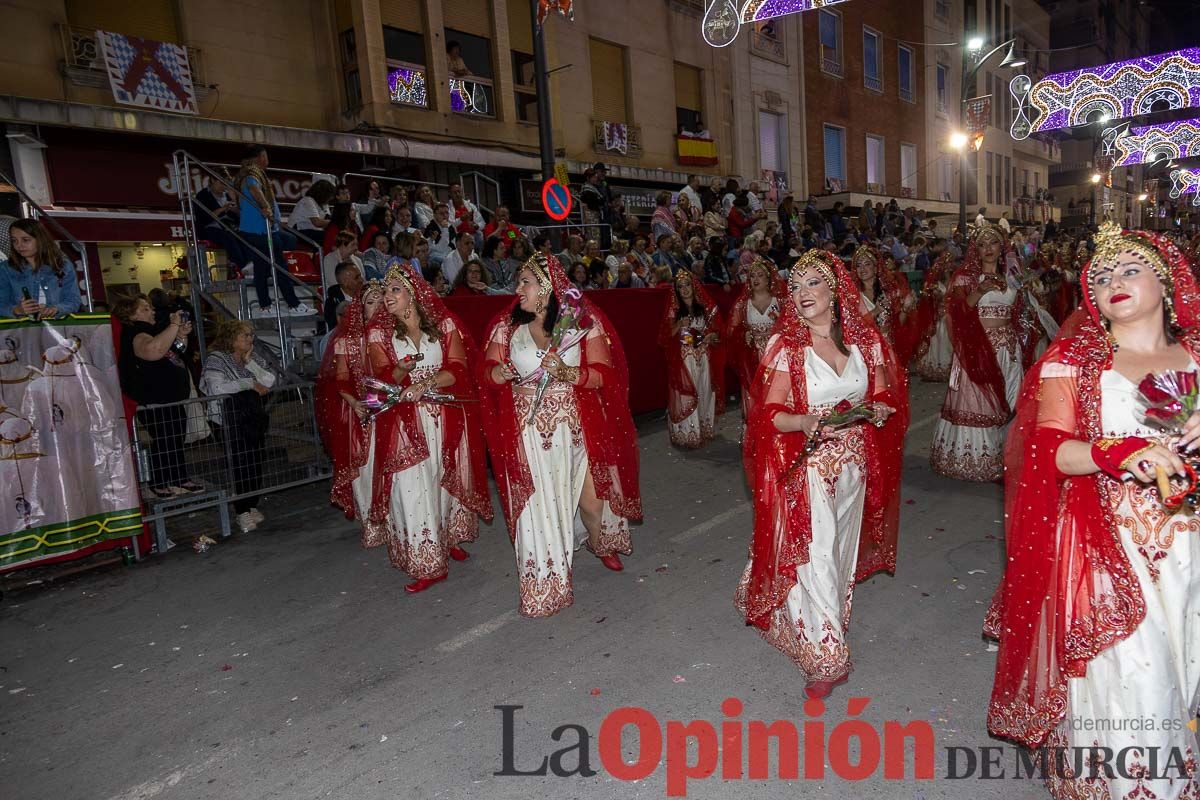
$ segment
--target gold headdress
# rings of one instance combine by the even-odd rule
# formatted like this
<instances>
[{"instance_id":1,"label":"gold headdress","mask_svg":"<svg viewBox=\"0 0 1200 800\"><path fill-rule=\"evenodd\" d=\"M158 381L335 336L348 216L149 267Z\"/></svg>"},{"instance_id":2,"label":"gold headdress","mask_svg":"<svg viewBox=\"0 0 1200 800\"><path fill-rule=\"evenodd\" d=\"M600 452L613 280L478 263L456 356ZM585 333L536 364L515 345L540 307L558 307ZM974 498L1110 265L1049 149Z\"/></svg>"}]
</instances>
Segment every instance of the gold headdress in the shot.
<instances>
[{"instance_id":1,"label":"gold headdress","mask_svg":"<svg viewBox=\"0 0 1200 800\"><path fill-rule=\"evenodd\" d=\"M851 259L851 265L855 264L864 256L868 258L878 266L878 258L876 252L868 245L862 243L854 252Z\"/></svg>"},{"instance_id":2,"label":"gold headdress","mask_svg":"<svg viewBox=\"0 0 1200 800\"><path fill-rule=\"evenodd\" d=\"M553 290L552 282L550 277L549 266L546 260L546 256L541 253L537 253L523 264L523 268L529 269L535 276L541 288L540 294L545 295L550 294Z\"/></svg>"},{"instance_id":3,"label":"gold headdress","mask_svg":"<svg viewBox=\"0 0 1200 800\"><path fill-rule=\"evenodd\" d=\"M377 279L371 279L365 283L362 292L362 296L364 301L368 295L377 294L383 295L384 289L383 282ZM411 280L409 283L410 292L411 294Z\"/></svg>"},{"instance_id":4,"label":"gold headdress","mask_svg":"<svg viewBox=\"0 0 1200 800\"><path fill-rule=\"evenodd\" d=\"M686 269L680 269L676 274L674 280L677 285L687 282L692 283L694 282L694 277L690 271Z\"/></svg>"},{"instance_id":5,"label":"gold headdress","mask_svg":"<svg viewBox=\"0 0 1200 800\"><path fill-rule=\"evenodd\" d=\"M973 243L980 244L987 239L991 239L1003 244L1004 240L1004 236L1003 229L990 223L986 223L983 225L976 226L972 232L970 238Z\"/></svg>"},{"instance_id":6,"label":"gold headdress","mask_svg":"<svg viewBox=\"0 0 1200 800\"><path fill-rule=\"evenodd\" d=\"M1119 225L1112 222L1106 222L1100 228L1095 237L1095 248L1092 271L1101 266L1111 266L1121 252L1130 252L1140 255L1149 263L1166 289L1168 296L1173 292L1173 281L1169 267L1165 258L1151 242L1140 236L1133 234L1125 235Z\"/></svg>"},{"instance_id":7,"label":"gold headdress","mask_svg":"<svg viewBox=\"0 0 1200 800\"><path fill-rule=\"evenodd\" d=\"M809 269L816 269L832 292L836 294L837 290L837 277L833 267L829 262L829 256L825 251L810 249L800 259L796 261L789 273L788 282L789 293L795 291L798 287L801 276Z\"/></svg>"},{"instance_id":8,"label":"gold headdress","mask_svg":"<svg viewBox=\"0 0 1200 800\"><path fill-rule=\"evenodd\" d=\"M406 289L412 297L416 298L416 292L408 271L405 265L397 261L390 267L385 275L383 283L398 283Z\"/></svg>"}]
</instances>

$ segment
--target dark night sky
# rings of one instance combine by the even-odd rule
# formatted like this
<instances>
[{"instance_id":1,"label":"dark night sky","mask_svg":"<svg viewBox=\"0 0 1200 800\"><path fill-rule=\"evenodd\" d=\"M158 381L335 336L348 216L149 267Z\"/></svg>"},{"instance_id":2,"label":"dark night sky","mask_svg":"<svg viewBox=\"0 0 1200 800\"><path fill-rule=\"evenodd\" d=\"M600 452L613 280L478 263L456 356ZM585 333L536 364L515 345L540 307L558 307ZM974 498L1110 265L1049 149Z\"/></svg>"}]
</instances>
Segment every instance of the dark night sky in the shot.
<instances>
[{"instance_id":1,"label":"dark night sky","mask_svg":"<svg viewBox=\"0 0 1200 800\"><path fill-rule=\"evenodd\" d=\"M1162 52L1200 45L1200 35L1196 23L1200 13L1200 3L1195 0L1143 0L1151 9L1152 24L1150 38L1151 52Z\"/></svg>"}]
</instances>

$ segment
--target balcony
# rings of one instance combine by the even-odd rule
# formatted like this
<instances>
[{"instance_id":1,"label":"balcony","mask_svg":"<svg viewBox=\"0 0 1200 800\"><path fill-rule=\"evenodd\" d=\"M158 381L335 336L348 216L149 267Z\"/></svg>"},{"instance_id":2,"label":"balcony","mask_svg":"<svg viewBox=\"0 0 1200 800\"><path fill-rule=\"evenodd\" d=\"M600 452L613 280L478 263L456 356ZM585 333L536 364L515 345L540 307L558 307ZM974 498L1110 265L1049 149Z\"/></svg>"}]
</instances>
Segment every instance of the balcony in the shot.
<instances>
[{"instance_id":1,"label":"balcony","mask_svg":"<svg viewBox=\"0 0 1200 800\"><path fill-rule=\"evenodd\" d=\"M495 107L492 80L471 76L467 77L449 79L450 109L454 113L475 117L495 118Z\"/></svg>"},{"instance_id":2,"label":"balcony","mask_svg":"<svg viewBox=\"0 0 1200 800\"><path fill-rule=\"evenodd\" d=\"M864 87L871 91L882 92L883 88L883 84L881 78L877 76L871 76L864 73Z\"/></svg>"},{"instance_id":3,"label":"balcony","mask_svg":"<svg viewBox=\"0 0 1200 800\"><path fill-rule=\"evenodd\" d=\"M63 49L62 69L66 78L75 85L106 90L110 88L110 82L104 58L96 39L95 30L59 24L58 26ZM206 85L200 50L190 47L186 47L193 82L193 88L197 101L203 101L209 96L210 90Z\"/></svg>"},{"instance_id":4,"label":"balcony","mask_svg":"<svg viewBox=\"0 0 1200 800\"><path fill-rule=\"evenodd\" d=\"M902 100L910 103L915 102L913 89L910 87L906 88L901 86L899 90L899 95Z\"/></svg>"},{"instance_id":5,"label":"balcony","mask_svg":"<svg viewBox=\"0 0 1200 800\"><path fill-rule=\"evenodd\" d=\"M390 60L387 62L389 95L391 102L401 105L423 108L428 108L427 84L427 74L425 66Z\"/></svg>"},{"instance_id":6,"label":"balcony","mask_svg":"<svg viewBox=\"0 0 1200 800\"><path fill-rule=\"evenodd\" d=\"M785 50L783 41L775 36L760 30L752 30L750 40L750 48L756 53L781 62L785 61Z\"/></svg>"},{"instance_id":7,"label":"balcony","mask_svg":"<svg viewBox=\"0 0 1200 800\"><path fill-rule=\"evenodd\" d=\"M631 124L626 125L627 140L624 153L618 148L610 148L605 138L605 120L593 120L593 151L602 155L612 155L627 156L633 158L640 157L643 151L640 126Z\"/></svg>"},{"instance_id":8,"label":"balcony","mask_svg":"<svg viewBox=\"0 0 1200 800\"><path fill-rule=\"evenodd\" d=\"M844 69L840 52L836 49L822 45L820 48L820 62L822 72L837 77L843 77L844 73Z\"/></svg>"}]
</instances>

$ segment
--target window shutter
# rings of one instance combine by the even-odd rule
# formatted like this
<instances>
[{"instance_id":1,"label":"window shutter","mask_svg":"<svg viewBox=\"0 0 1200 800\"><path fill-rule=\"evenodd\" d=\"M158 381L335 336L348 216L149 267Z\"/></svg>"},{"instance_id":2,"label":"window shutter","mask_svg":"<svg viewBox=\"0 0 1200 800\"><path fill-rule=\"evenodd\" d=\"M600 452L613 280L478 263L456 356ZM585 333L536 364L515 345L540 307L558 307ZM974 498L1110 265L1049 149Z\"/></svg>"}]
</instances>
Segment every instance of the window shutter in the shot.
<instances>
[{"instance_id":1,"label":"window shutter","mask_svg":"<svg viewBox=\"0 0 1200 800\"><path fill-rule=\"evenodd\" d=\"M589 47L592 78L593 116L597 121L628 123L626 99L624 48L597 40L589 39Z\"/></svg>"},{"instance_id":2,"label":"window shutter","mask_svg":"<svg viewBox=\"0 0 1200 800\"><path fill-rule=\"evenodd\" d=\"M379 4L381 21L383 25L409 31L420 32L425 29L420 0L380 0Z\"/></svg>"},{"instance_id":3,"label":"window shutter","mask_svg":"<svg viewBox=\"0 0 1200 800\"><path fill-rule=\"evenodd\" d=\"M443 0L443 22L444 28L451 29L490 39L492 35L491 5L483 0Z\"/></svg>"},{"instance_id":4,"label":"window shutter","mask_svg":"<svg viewBox=\"0 0 1200 800\"><path fill-rule=\"evenodd\" d=\"M86 29L108 31L160 41L180 43L173 3L169 0L142 0L136 3L125 0L67 0L66 7L68 21L70 25Z\"/></svg>"},{"instance_id":5,"label":"window shutter","mask_svg":"<svg viewBox=\"0 0 1200 800\"><path fill-rule=\"evenodd\" d=\"M844 133L841 129L826 127L824 131L825 171L826 178L833 178L844 181L843 166L844 161L843 156Z\"/></svg>"},{"instance_id":6,"label":"window shutter","mask_svg":"<svg viewBox=\"0 0 1200 800\"><path fill-rule=\"evenodd\" d=\"M780 115L769 112L759 111L760 165L762 170L784 171L780 164Z\"/></svg>"},{"instance_id":7,"label":"window shutter","mask_svg":"<svg viewBox=\"0 0 1200 800\"><path fill-rule=\"evenodd\" d=\"M534 52L530 6L529 2L520 2L516 0L510 0L507 5L507 12L509 32L510 49L516 51L530 55Z\"/></svg>"},{"instance_id":8,"label":"window shutter","mask_svg":"<svg viewBox=\"0 0 1200 800\"><path fill-rule=\"evenodd\" d=\"M701 71L697 68L682 64L674 63L675 79L676 106L697 112L702 112Z\"/></svg>"}]
</instances>

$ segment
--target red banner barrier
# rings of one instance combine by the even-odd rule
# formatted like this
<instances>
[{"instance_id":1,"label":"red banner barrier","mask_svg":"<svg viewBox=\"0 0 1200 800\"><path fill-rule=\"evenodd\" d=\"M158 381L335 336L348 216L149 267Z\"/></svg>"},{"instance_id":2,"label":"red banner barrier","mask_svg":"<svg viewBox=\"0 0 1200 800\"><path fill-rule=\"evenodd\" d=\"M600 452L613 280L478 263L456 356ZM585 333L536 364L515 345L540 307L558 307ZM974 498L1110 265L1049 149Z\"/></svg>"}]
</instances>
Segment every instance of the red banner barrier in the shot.
<instances>
[{"instance_id":1,"label":"red banner barrier","mask_svg":"<svg viewBox=\"0 0 1200 800\"><path fill-rule=\"evenodd\" d=\"M667 391L665 358L657 343L658 327L668 299L664 289L612 289L587 291L587 298L610 318L625 350L630 369L630 405L634 415L666 408ZM446 298L447 306L460 317L480 347L481 352L486 348L487 325L495 315L510 307L514 299L512 295L470 297L459 296ZM725 291L717 290L712 295L726 318L738 295L738 290ZM727 385L737 388L735 382Z\"/></svg>"}]
</instances>

